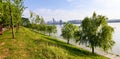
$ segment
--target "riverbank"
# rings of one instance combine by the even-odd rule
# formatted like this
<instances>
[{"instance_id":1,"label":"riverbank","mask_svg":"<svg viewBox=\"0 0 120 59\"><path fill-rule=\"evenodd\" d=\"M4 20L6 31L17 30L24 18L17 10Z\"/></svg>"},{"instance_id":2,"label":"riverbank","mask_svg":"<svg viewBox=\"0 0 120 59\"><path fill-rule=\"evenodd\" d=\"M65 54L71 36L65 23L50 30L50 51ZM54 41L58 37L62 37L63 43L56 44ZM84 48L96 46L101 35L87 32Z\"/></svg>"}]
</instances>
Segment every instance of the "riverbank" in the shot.
<instances>
[{"instance_id":1,"label":"riverbank","mask_svg":"<svg viewBox=\"0 0 120 59\"><path fill-rule=\"evenodd\" d=\"M108 53L103 51L99 48L95 48L95 53L96 53L103 56L107 57L111 59L120 59L120 55L116 55L111 53ZM72 39L70 42L70 44L71 44L84 49L91 52L91 49L90 48L83 45L76 44ZM52 37L57 38L62 41L67 42L64 38L58 36L54 36Z\"/></svg>"},{"instance_id":2,"label":"riverbank","mask_svg":"<svg viewBox=\"0 0 120 59\"><path fill-rule=\"evenodd\" d=\"M49 36L41 34L37 32L35 32L27 28L21 27L20 28L18 33L14 33L17 35L15 35L15 39L12 39L11 36L11 30L8 30L3 33L4 34L0 36L0 59L107 59L109 58L96 54L92 54L92 53L81 48L79 48L70 44L66 44L66 43L59 40L55 38L53 38Z\"/></svg>"}]
</instances>

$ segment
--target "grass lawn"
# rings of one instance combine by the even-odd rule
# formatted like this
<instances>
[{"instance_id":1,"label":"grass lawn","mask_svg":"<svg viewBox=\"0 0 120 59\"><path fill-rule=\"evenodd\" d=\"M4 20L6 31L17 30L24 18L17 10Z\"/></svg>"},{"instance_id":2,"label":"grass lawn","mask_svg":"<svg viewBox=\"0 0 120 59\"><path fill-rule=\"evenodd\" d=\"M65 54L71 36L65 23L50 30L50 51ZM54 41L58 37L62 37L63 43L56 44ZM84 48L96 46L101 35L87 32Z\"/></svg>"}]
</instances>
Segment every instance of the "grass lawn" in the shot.
<instances>
[{"instance_id":1,"label":"grass lawn","mask_svg":"<svg viewBox=\"0 0 120 59\"><path fill-rule=\"evenodd\" d=\"M67 44L64 42L60 41L55 38L50 37L39 33L34 32L27 28L22 27L20 28L18 33L15 33L15 39L10 38L12 37L11 35L11 31L8 31L10 30L4 32L3 35L0 35L0 59L108 59L108 58L95 54L93 55L92 53L77 47L69 44Z\"/></svg>"}]
</instances>

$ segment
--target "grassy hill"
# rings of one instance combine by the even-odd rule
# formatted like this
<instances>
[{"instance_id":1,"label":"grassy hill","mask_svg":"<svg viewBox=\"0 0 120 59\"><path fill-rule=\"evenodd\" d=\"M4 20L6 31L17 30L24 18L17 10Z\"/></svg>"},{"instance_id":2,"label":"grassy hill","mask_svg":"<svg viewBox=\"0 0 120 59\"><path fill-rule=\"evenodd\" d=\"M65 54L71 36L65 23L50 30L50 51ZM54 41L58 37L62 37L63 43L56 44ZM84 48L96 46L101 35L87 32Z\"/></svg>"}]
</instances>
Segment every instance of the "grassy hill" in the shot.
<instances>
[{"instance_id":1,"label":"grassy hill","mask_svg":"<svg viewBox=\"0 0 120 59\"><path fill-rule=\"evenodd\" d=\"M4 32L3 35L0 36L0 59L5 59L3 58L8 59L108 59L108 58L95 54L94 55L89 52L82 49L74 46L72 45L67 44L64 42L58 40L54 38L40 34L32 31L27 28L21 27L19 31L19 33L15 33L16 37L15 39L11 39L11 31L8 31L10 30Z\"/></svg>"}]
</instances>

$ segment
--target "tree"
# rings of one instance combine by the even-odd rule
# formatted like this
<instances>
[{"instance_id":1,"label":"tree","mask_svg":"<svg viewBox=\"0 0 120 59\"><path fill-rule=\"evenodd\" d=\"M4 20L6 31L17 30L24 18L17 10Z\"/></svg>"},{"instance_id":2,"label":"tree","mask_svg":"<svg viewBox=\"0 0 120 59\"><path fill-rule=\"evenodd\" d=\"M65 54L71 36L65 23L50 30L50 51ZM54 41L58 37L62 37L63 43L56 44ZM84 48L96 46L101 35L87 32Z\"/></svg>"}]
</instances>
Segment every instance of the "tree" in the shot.
<instances>
[{"instance_id":1,"label":"tree","mask_svg":"<svg viewBox=\"0 0 120 59\"><path fill-rule=\"evenodd\" d=\"M69 40L73 38L74 37L74 33L76 29L76 26L71 23L65 23L62 28L62 32L61 36L63 36L66 40L67 38L67 42L69 45Z\"/></svg>"},{"instance_id":2,"label":"tree","mask_svg":"<svg viewBox=\"0 0 120 59\"><path fill-rule=\"evenodd\" d=\"M44 32L44 35L46 33L47 29L47 25L45 24L40 24L39 26L39 30L43 32Z\"/></svg>"},{"instance_id":3,"label":"tree","mask_svg":"<svg viewBox=\"0 0 120 59\"><path fill-rule=\"evenodd\" d=\"M13 18L13 14L12 9L13 11L13 6L10 4L13 3L9 0L6 2L8 2L9 10L10 15L9 13L11 25L12 31L12 37L14 40L15 36L14 29Z\"/></svg>"},{"instance_id":4,"label":"tree","mask_svg":"<svg viewBox=\"0 0 120 59\"><path fill-rule=\"evenodd\" d=\"M1 21L2 19L1 23L5 26L10 26L12 30L12 38L15 38L14 30L14 26L16 26L17 21L15 21L21 17L20 12L21 14L19 7L15 5L17 4L15 2L19 0L4 0L2 2L2 14ZM21 1L23 0L20 0ZM19 15L18 16L18 14L19 14Z\"/></svg>"},{"instance_id":5,"label":"tree","mask_svg":"<svg viewBox=\"0 0 120 59\"><path fill-rule=\"evenodd\" d=\"M35 23L38 24L40 24L41 20L42 19L38 16L40 15L36 15Z\"/></svg>"},{"instance_id":6,"label":"tree","mask_svg":"<svg viewBox=\"0 0 120 59\"><path fill-rule=\"evenodd\" d=\"M49 37L51 33L56 33L57 32L56 27L55 25L52 26L48 25L47 28L47 32L49 33Z\"/></svg>"},{"instance_id":7,"label":"tree","mask_svg":"<svg viewBox=\"0 0 120 59\"><path fill-rule=\"evenodd\" d=\"M30 27L31 25L29 19L27 18L22 17L22 20L21 25L25 27Z\"/></svg>"},{"instance_id":8,"label":"tree","mask_svg":"<svg viewBox=\"0 0 120 59\"><path fill-rule=\"evenodd\" d=\"M18 32L20 23L22 19L22 15L23 11L25 8L23 5L23 0L13 0L15 5L17 9L16 10L16 14L15 12L16 16L16 20L17 18L16 23L16 32Z\"/></svg>"},{"instance_id":9,"label":"tree","mask_svg":"<svg viewBox=\"0 0 120 59\"><path fill-rule=\"evenodd\" d=\"M9 10L9 6L7 5L10 5L6 2L1 2L0 5L1 3L0 10L1 8L0 15L1 13L0 18L0 22L3 26L1 27L8 26L10 27L10 19L9 14L10 16Z\"/></svg>"},{"instance_id":10,"label":"tree","mask_svg":"<svg viewBox=\"0 0 120 59\"><path fill-rule=\"evenodd\" d=\"M107 24L107 19L109 19L104 16L100 15L96 15L96 13L93 13L93 16L89 18L90 17L85 17L83 21L82 22L80 29L80 31L77 31L80 33L76 35L81 37L78 37L77 41L83 44L89 45L90 48L92 48L92 52L94 55L94 48L98 47L104 49L104 51L108 51L106 50L111 49L114 44L114 41L112 39L112 34L114 30L112 27Z\"/></svg>"},{"instance_id":11,"label":"tree","mask_svg":"<svg viewBox=\"0 0 120 59\"><path fill-rule=\"evenodd\" d=\"M45 24L44 18L42 16L41 19L40 24Z\"/></svg>"}]
</instances>

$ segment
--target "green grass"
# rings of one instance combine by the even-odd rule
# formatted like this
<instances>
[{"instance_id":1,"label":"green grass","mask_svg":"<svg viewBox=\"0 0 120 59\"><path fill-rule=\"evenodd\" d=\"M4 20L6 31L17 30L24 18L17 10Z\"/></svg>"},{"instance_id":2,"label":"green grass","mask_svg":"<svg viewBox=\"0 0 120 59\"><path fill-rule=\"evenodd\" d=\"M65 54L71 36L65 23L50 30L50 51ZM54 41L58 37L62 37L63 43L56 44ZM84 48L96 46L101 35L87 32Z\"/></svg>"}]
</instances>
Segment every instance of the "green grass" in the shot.
<instances>
[{"instance_id":1,"label":"green grass","mask_svg":"<svg viewBox=\"0 0 120 59\"><path fill-rule=\"evenodd\" d=\"M53 38L39 33L32 31L31 30L27 28L21 27L18 33L15 33L16 37L15 35L15 39L10 38L12 37L11 35L11 31L6 31L3 33L4 34L0 36L0 59L5 59L3 58L8 59L109 59L107 58L96 54L92 54L92 53L77 47L69 44L66 44L66 43L56 39L57 38Z\"/></svg>"}]
</instances>

